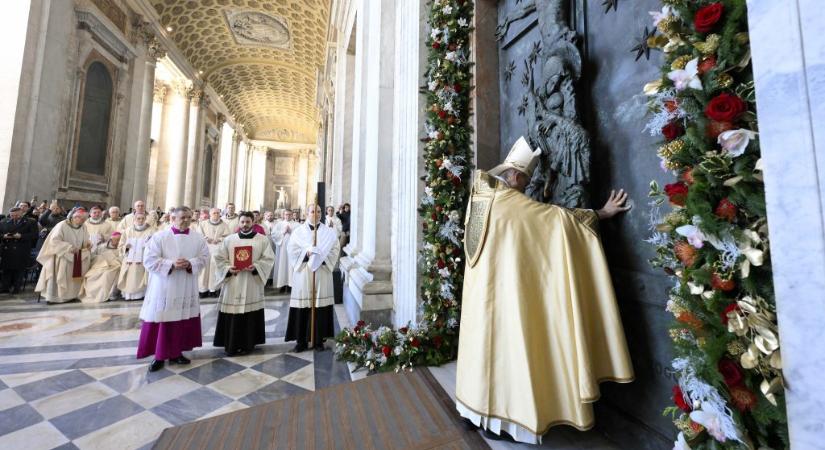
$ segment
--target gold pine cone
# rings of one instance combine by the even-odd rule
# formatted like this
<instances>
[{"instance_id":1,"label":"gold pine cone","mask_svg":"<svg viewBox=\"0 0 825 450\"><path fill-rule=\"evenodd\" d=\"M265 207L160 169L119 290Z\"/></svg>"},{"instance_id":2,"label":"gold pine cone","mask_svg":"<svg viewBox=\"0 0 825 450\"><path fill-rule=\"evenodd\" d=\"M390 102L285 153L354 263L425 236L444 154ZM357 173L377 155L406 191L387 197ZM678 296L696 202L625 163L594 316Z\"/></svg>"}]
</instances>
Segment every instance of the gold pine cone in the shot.
<instances>
[{"instance_id":1,"label":"gold pine cone","mask_svg":"<svg viewBox=\"0 0 825 450\"><path fill-rule=\"evenodd\" d=\"M687 63L692 59L690 55L682 55L674 60L671 64L671 70L680 70L684 69Z\"/></svg>"},{"instance_id":2,"label":"gold pine cone","mask_svg":"<svg viewBox=\"0 0 825 450\"><path fill-rule=\"evenodd\" d=\"M717 80L716 80L718 85L723 88L726 88L730 87L733 83L733 78L730 74L726 73L722 73L718 75Z\"/></svg>"},{"instance_id":3,"label":"gold pine cone","mask_svg":"<svg viewBox=\"0 0 825 450\"><path fill-rule=\"evenodd\" d=\"M712 34L707 36L706 40L703 42L697 42L693 44L703 55L711 55L715 53L718 48L720 41L720 36L716 34Z\"/></svg>"}]
</instances>

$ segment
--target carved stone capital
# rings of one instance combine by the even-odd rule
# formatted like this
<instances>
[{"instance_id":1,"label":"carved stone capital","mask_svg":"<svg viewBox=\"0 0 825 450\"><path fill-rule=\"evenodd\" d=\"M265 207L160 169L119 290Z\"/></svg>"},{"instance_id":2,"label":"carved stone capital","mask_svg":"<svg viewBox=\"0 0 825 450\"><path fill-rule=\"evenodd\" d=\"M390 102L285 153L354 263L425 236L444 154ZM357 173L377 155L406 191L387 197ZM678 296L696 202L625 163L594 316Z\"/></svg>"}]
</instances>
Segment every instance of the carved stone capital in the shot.
<instances>
[{"instance_id":1,"label":"carved stone capital","mask_svg":"<svg viewBox=\"0 0 825 450\"><path fill-rule=\"evenodd\" d=\"M167 95L168 90L167 86L160 82L156 80L154 84L153 91L153 101L155 102L162 103Z\"/></svg>"},{"instance_id":2,"label":"carved stone capital","mask_svg":"<svg viewBox=\"0 0 825 450\"><path fill-rule=\"evenodd\" d=\"M177 79L171 82L170 85L171 91L176 94L183 97L189 97L190 92L192 88L190 83L186 80Z\"/></svg>"},{"instance_id":3,"label":"carved stone capital","mask_svg":"<svg viewBox=\"0 0 825 450\"><path fill-rule=\"evenodd\" d=\"M216 125L219 131L223 128L222 127L226 122L226 117L223 113L218 113L217 116L217 123Z\"/></svg>"}]
</instances>

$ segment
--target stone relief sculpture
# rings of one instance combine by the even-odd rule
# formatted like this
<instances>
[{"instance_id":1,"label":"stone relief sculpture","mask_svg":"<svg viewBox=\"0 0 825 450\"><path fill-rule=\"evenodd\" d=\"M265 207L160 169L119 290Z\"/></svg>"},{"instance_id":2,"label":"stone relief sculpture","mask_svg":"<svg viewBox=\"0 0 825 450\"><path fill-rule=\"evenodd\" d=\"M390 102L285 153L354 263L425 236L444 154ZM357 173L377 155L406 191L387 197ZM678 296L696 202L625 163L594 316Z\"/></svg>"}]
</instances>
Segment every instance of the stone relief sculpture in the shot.
<instances>
[{"instance_id":1,"label":"stone relief sculpture","mask_svg":"<svg viewBox=\"0 0 825 450\"><path fill-rule=\"evenodd\" d=\"M519 114L527 116L528 138L533 146L541 148L542 156L525 193L538 201L549 202L571 208L581 208L587 205L586 187L590 178L590 164L591 152L588 134L578 121L574 84L581 77L582 63L580 54L575 44L576 33L567 26L565 17L567 0L527 0L515 11L506 17L497 27L496 36L499 41L503 39L512 23L536 13L542 41L534 43L532 52L524 63L522 82L527 89L519 108ZM509 72L515 69L512 63Z\"/></svg>"},{"instance_id":2,"label":"stone relief sculpture","mask_svg":"<svg viewBox=\"0 0 825 450\"><path fill-rule=\"evenodd\" d=\"M239 44L251 44L264 45L279 48L289 48L291 37L289 29L285 22L278 18L261 13L252 11L248 11L240 12L235 11L226 13L230 29Z\"/></svg>"}]
</instances>

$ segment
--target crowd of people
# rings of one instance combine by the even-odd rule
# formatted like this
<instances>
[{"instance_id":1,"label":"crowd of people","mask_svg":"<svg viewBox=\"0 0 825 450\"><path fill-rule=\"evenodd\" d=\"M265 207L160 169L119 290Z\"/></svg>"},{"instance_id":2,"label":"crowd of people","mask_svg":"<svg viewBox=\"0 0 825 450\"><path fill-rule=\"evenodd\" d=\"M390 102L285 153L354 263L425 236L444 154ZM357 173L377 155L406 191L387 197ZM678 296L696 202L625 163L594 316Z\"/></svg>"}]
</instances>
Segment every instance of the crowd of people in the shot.
<instances>
[{"instance_id":1,"label":"crowd of people","mask_svg":"<svg viewBox=\"0 0 825 450\"><path fill-rule=\"evenodd\" d=\"M316 349L323 349L323 339L332 336L333 273L342 249L349 240L350 204L326 208L325 215L316 204L308 204L302 217L301 210L259 211L236 212L235 204L229 203L223 209L178 207L167 210L147 210L144 201L138 199L124 217L118 207L76 206L66 213L56 201L32 208L32 202L18 202L0 222L1 245L0 250L0 292L20 293L26 273L39 270L35 291L50 304L73 302L97 303L118 299L143 301L140 316L142 323L138 357L155 356L149 370L158 370L165 362L185 364L189 361L180 353L201 345L199 298L218 297L219 314L214 343L233 355L247 353L264 342L264 287L271 286L291 296L286 340L298 341L293 351L306 351L311 339L309 326L313 278L316 283L314 291L317 337L312 343Z\"/></svg>"}]
</instances>

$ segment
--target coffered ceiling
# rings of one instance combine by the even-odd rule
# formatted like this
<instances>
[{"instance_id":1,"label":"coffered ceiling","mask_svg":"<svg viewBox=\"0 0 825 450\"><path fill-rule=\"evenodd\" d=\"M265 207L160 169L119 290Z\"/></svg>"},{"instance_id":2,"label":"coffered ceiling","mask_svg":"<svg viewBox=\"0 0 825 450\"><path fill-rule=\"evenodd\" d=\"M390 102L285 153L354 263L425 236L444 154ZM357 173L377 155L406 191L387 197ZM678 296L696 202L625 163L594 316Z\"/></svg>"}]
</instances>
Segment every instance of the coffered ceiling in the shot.
<instances>
[{"instance_id":1,"label":"coffered ceiling","mask_svg":"<svg viewBox=\"0 0 825 450\"><path fill-rule=\"evenodd\" d=\"M208 84L218 92L237 122L243 124L246 134L252 139L275 139L289 142L314 143L317 131L315 98L316 82L316 69L324 63L330 0L149 0L160 16L160 21L182 53Z\"/></svg>"}]
</instances>

